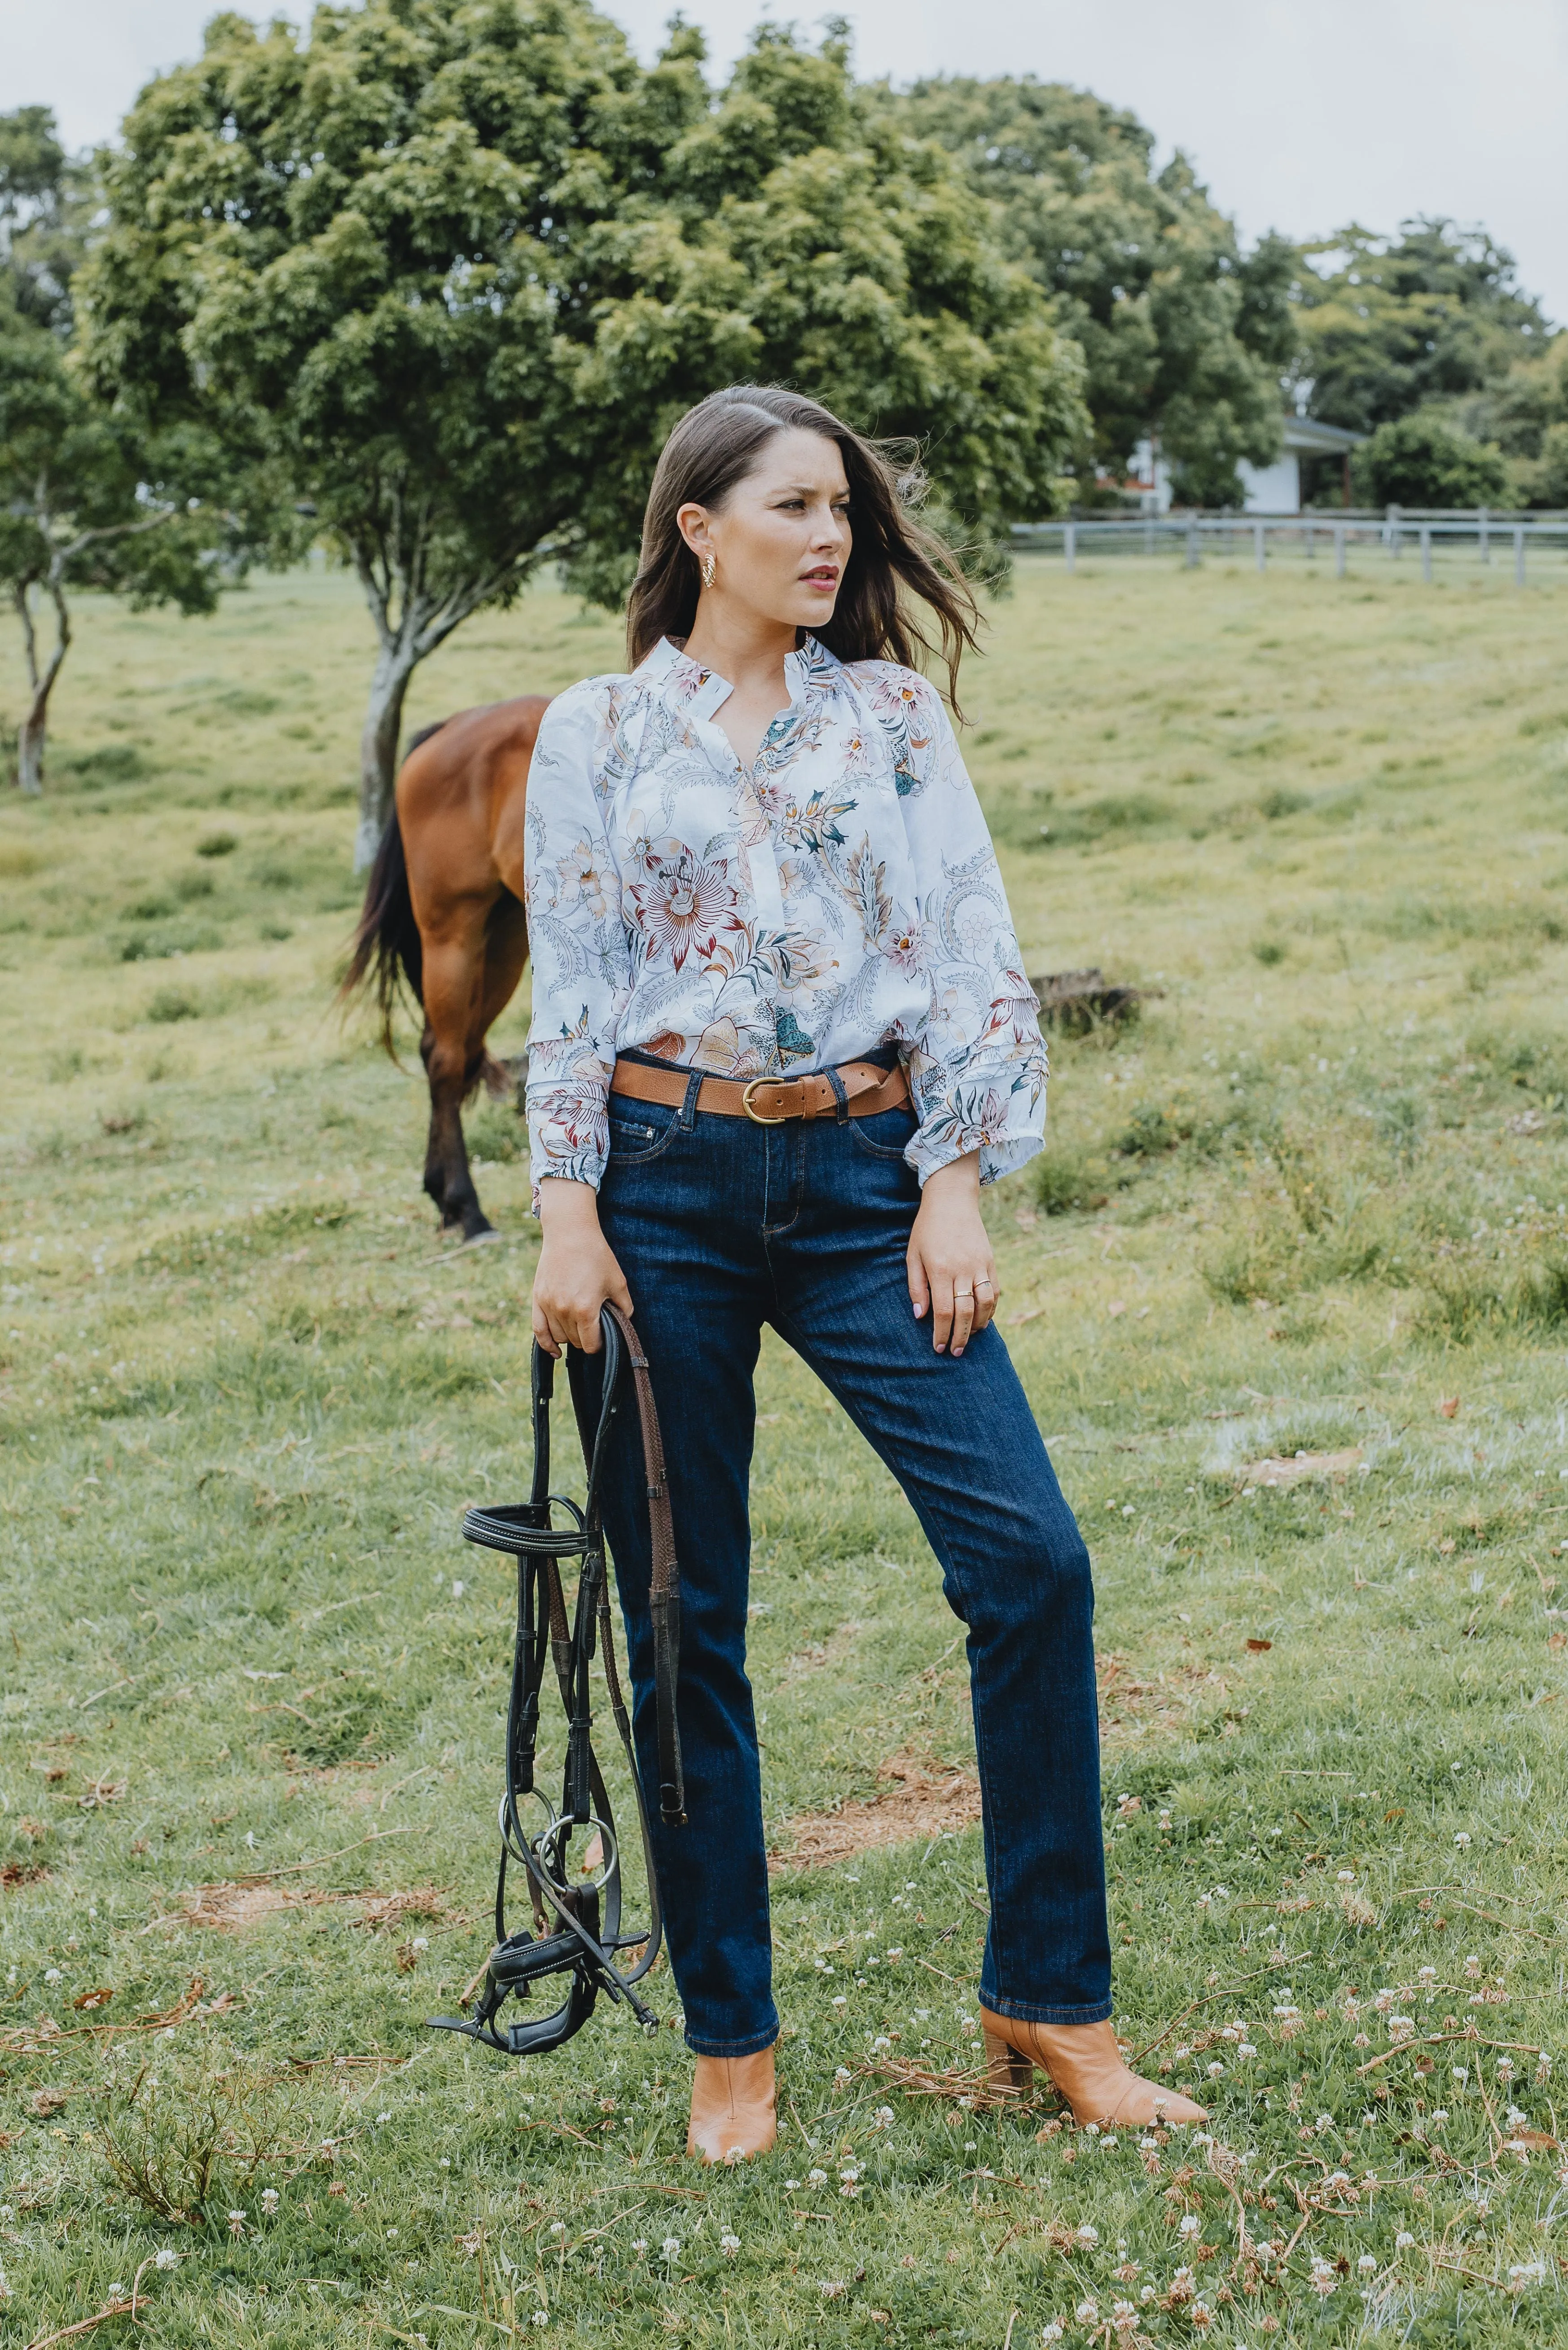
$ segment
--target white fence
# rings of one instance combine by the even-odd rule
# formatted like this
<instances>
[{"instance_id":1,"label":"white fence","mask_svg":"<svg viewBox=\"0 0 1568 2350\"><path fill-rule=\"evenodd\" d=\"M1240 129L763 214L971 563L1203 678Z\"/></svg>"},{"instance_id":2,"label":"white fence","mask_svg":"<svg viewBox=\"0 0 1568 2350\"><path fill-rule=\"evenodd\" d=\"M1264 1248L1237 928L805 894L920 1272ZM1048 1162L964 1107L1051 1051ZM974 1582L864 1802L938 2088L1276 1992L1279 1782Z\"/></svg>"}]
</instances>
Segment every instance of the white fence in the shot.
<instances>
[{"instance_id":1,"label":"white fence","mask_svg":"<svg viewBox=\"0 0 1568 2350\"><path fill-rule=\"evenodd\" d=\"M1390 559L1417 556L1425 580L1432 580L1435 558L1469 553L1483 565L1511 562L1514 581L1523 585L1529 561L1540 556L1568 553L1568 515L1389 509L1383 515L1168 515L1100 520L1085 518L1013 526L1011 538L1018 547L1060 552L1070 573L1080 555L1148 556L1181 549L1187 568L1197 568L1205 554L1230 555L1250 550L1256 571L1265 571L1271 554L1302 554L1308 561L1332 559L1335 576L1345 577L1352 549L1370 551Z\"/></svg>"}]
</instances>

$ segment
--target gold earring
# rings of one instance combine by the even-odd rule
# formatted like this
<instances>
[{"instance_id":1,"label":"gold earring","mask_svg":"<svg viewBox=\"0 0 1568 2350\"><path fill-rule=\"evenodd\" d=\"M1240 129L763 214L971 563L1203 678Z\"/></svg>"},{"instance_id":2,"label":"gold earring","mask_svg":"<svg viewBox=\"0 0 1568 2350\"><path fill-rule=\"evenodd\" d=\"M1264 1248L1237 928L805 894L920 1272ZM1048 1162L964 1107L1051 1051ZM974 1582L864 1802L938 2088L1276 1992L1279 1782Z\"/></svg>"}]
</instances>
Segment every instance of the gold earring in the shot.
<instances>
[{"instance_id":1,"label":"gold earring","mask_svg":"<svg viewBox=\"0 0 1568 2350\"><path fill-rule=\"evenodd\" d=\"M712 589L717 567L714 556L711 550L702 558L700 567L702 585L706 589Z\"/></svg>"}]
</instances>

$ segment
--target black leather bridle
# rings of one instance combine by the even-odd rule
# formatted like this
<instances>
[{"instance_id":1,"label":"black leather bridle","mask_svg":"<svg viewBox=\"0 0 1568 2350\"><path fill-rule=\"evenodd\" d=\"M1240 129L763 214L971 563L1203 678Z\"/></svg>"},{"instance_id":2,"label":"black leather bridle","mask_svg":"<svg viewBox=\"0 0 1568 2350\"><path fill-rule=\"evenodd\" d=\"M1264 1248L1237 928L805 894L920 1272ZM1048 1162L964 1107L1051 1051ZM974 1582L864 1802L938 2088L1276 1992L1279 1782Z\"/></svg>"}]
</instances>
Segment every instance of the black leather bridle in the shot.
<instances>
[{"instance_id":1,"label":"black leather bridle","mask_svg":"<svg viewBox=\"0 0 1568 2350\"><path fill-rule=\"evenodd\" d=\"M652 1605L661 1815L671 1825L685 1819L675 1695L680 1639L679 1583L661 1443L645 1357L629 1319L608 1305L602 1310L603 1370L597 1427L578 1405L577 1417L588 1480L583 1506L549 1491L549 1417L556 1363L535 1343L530 1375L535 1470L529 1502L466 1511L462 1531L467 1541L516 1556L518 1572L517 1620L500 1814L501 1846L494 1912L496 1939L472 2018L431 2018L430 2023L519 2057L558 2048L587 2022L600 1991L627 2004L646 2031L658 2022L633 1987L654 1966L662 1937L662 1911L640 1777L615 1655L602 1524L601 1494L610 1434L629 1368L637 1395L646 1465L653 1553ZM592 1746L589 1671L598 1641L608 1694L630 1773L649 1887L649 1921L644 1928L623 1928L620 1852L607 1792ZM535 1783L535 1762L547 1653L568 1721L563 1796L557 1811ZM535 1982L561 1973L570 1977L566 2001L551 2013L498 2029L494 2019L508 1996L525 2002ZM506 1931L505 1894L509 1861L525 1871L535 1930ZM581 1562L569 1626L560 1563L572 1557ZM580 1828L589 1839L575 1877L568 1866L571 1841ZM545 1815L530 1834L524 1814L531 1804ZM615 1963L619 1953L641 1952L625 1970ZM557 1528L554 1511L564 1511L571 1523Z\"/></svg>"}]
</instances>

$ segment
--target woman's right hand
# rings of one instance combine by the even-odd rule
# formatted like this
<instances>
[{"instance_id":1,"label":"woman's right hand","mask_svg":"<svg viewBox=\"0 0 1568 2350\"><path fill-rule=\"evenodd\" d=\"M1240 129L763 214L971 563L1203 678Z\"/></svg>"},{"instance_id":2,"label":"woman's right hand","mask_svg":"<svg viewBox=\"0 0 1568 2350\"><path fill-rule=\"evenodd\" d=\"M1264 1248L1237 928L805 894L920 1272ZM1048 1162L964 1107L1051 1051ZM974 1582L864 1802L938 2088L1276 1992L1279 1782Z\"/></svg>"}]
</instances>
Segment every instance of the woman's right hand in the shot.
<instances>
[{"instance_id":1,"label":"woman's right hand","mask_svg":"<svg viewBox=\"0 0 1568 2350\"><path fill-rule=\"evenodd\" d=\"M591 1355L601 1347L600 1311L607 1301L630 1316L631 1300L625 1278L598 1223L597 1193L589 1184L548 1177L538 1184L543 1243L533 1289L532 1325L534 1336L546 1354L557 1358L567 1345Z\"/></svg>"}]
</instances>

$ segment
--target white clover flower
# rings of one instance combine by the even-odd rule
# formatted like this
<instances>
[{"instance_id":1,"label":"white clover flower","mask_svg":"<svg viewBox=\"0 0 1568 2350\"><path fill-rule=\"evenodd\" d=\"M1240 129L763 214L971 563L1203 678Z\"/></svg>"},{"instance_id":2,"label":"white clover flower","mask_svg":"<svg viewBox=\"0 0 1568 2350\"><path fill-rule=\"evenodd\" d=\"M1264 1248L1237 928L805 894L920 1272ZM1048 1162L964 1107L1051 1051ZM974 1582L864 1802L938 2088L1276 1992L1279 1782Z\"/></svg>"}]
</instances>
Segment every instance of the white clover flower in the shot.
<instances>
[{"instance_id":1,"label":"white clover flower","mask_svg":"<svg viewBox=\"0 0 1568 2350\"><path fill-rule=\"evenodd\" d=\"M1214 2078L1221 2077L1225 2071L1225 2067L1223 2064L1218 2061L1211 2061L1207 2067L1208 2077Z\"/></svg>"},{"instance_id":2,"label":"white clover flower","mask_svg":"<svg viewBox=\"0 0 1568 2350\"><path fill-rule=\"evenodd\" d=\"M852 2077L848 2068L841 2064L836 2069L835 2077L835 2086L840 2088L845 2085Z\"/></svg>"},{"instance_id":3,"label":"white clover flower","mask_svg":"<svg viewBox=\"0 0 1568 2350\"><path fill-rule=\"evenodd\" d=\"M1468 2066L1457 2065L1451 2068L1451 2074L1454 2080L1462 2086L1468 2082L1469 2071Z\"/></svg>"},{"instance_id":4,"label":"white clover flower","mask_svg":"<svg viewBox=\"0 0 1568 2350\"><path fill-rule=\"evenodd\" d=\"M1355 1870L1346 1868L1337 1872L1337 1881L1345 1884L1355 1883Z\"/></svg>"},{"instance_id":5,"label":"white clover flower","mask_svg":"<svg viewBox=\"0 0 1568 2350\"><path fill-rule=\"evenodd\" d=\"M815 2168L808 2172L808 2183L815 2186L826 2183L826 2171Z\"/></svg>"},{"instance_id":6,"label":"white clover flower","mask_svg":"<svg viewBox=\"0 0 1568 2350\"><path fill-rule=\"evenodd\" d=\"M884 2050L889 2048L892 2044L890 2037L887 2035L877 2035L873 2041L873 2048L878 2050Z\"/></svg>"},{"instance_id":7,"label":"white clover flower","mask_svg":"<svg viewBox=\"0 0 1568 2350\"><path fill-rule=\"evenodd\" d=\"M1183 2217L1179 2224L1179 2232L1182 2237L1190 2239L1199 2235L1201 2230L1201 2221L1198 2215L1189 2214Z\"/></svg>"},{"instance_id":8,"label":"white clover flower","mask_svg":"<svg viewBox=\"0 0 1568 2350\"><path fill-rule=\"evenodd\" d=\"M895 2118L893 2111L890 2107L885 2106L877 2109L873 2118L875 2126L883 2129L892 2126Z\"/></svg>"},{"instance_id":9,"label":"white clover flower","mask_svg":"<svg viewBox=\"0 0 1568 2350\"><path fill-rule=\"evenodd\" d=\"M536 2327L546 2327L550 2321L548 2313L543 2309L535 2309L532 2314L531 2323Z\"/></svg>"},{"instance_id":10,"label":"white clover flower","mask_svg":"<svg viewBox=\"0 0 1568 2350\"><path fill-rule=\"evenodd\" d=\"M236 2237L242 2232L246 2217L245 2209L230 2209L227 2216L231 2232Z\"/></svg>"},{"instance_id":11,"label":"white clover flower","mask_svg":"<svg viewBox=\"0 0 1568 2350\"><path fill-rule=\"evenodd\" d=\"M549 2232L554 2236L563 2235L566 2232L566 2223L558 2219L550 2223Z\"/></svg>"},{"instance_id":12,"label":"white clover flower","mask_svg":"<svg viewBox=\"0 0 1568 2350\"><path fill-rule=\"evenodd\" d=\"M1043 2328L1041 2338L1043 2345L1050 2345L1059 2342L1064 2338L1064 2329L1059 2321L1051 2321Z\"/></svg>"},{"instance_id":13,"label":"white clover flower","mask_svg":"<svg viewBox=\"0 0 1568 2350\"><path fill-rule=\"evenodd\" d=\"M1099 2231L1092 2225L1086 2222L1080 2225L1075 2231L1076 2241L1086 2247L1093 2248L1099 2243Z\"/></svg>"},{"instance_id":14,"label":"white clover flower","mask_svg":"<svg viewBox=\"0 0 1568 2350\"><path fill-rule=\"evenodd\" d=\"M663 2256L667 2261L673 2262L679 2258L681 2249L680 2240L671 2236L663 2240L661 2250Z\"/></svg>"},{"instance_id":15,"label":"white clover flower","mask_svg":"<svg viewBox=\"0 0 1568 2350\"><path fill-rule=\"evenodd\" d=\"M726 2230L720 2238L721 2250L732 2258L741 2248L741 2241L738 2236Z\"/></svg>"},{"instance_id":16,"label":"white clover flower","mask_svg":"<svg viewBox=\"0 0 1568 2350\"><path fill-rule=\"evenodd\" d=\"M1447 2123L1449 2117L1447 2109L1439 2107L1434 2110L1429 2117L1429 2126L1439 2126Z\"/></svg>"},{"instance_id":17,"label":"white clover flower","mask_svg":"<svg viewBox=\"0 0 1568 2350\"><path fill-rule=\"evenodd\" d=\"M649 2250L648 2239L639 2238L632 2241L632 2250L639 2254L645 2253Z\"/></svg>"},{"instance_id":18,"label":"white clover flower","mask_svg":"<svg viewBox=\"0 0 1568 2350\"><path fill-rule=\"evenodd\" d=\"M63 1979L62 1970L58 1968L51 1967L45 1971L44 1981L50 1985L58 1984Z\"/></svg>"},{"instance_id":19,"label":"white clover flower","mask_svg":"<svg viewBox=\"0 0 1568 2350\"><path fill-rule=\"evenodd\" d=\"M1357 2262L1357 2269L1364 2273L1370 2273L1377 2268L1377 2262L1375 2255L1368 2253L1360 2256Z\"/></svg>"},{"instance_id":20,"label":"white clover flower","mask_svg":"<svg viewBox=\"0 0 1568 2350\"><path fill-rule=\"evenodd\" d=\"M846 1994L835 1995L831 2003L836 2008L845 2008L847 2003Z\"/></svg>"},{"instance_id":21,"label":"white clover flower","mask_svg":"<svg viewBox=\"0 0 1568 2350\"><path fill-rule=\"evenodd\" d=\"M416 1955L422 1954L429 1950L429 1938L421 1935L413 1937L410 1947Z\"/></svg>"},{"instance_id":22,"label":"white clover flower","mask_svg":"<svg viewBox=\"0 0 1568 2350\"><path fill-rule=\"evenodd\" d=\"M1456 1846L1460 1847L1468 1846L1471 1840L1469 1833L1461 1831L1456 1834L1453 1840Z\"/></svg>"},{"instance_id":23,"label":"white clover flower","mask_svg":"<svg viewBox=\"0 0 1568 2350\"><path fill-rule=\"evenodd\" d=\"M1255 2058L1259 2052L1254 2044L1244 2041L1239 2045L1236 2053L1239 2058L1244 2061Z\"/></svg>"},{"instance_id":24,"label":"white clover flower","mask_svg":"<svg viewBox=\"0 0 1568 2350\"><path fill-rule=\"evenodd\" d=\"M1098 2314L1097 2305L1093 2299L1087 2298L1076 2305L1075 2314L1080 2324L1093 2325L1098 2322Z\"/></svg>"},{"instance_id":25,"label":"white clover flower","mask_svg":"<svg viewBox=\"0 0 1568 2350\"><path fill-rule=\"evenodd\" d=\"M1152 2133L1147 2133L1138 2139L1139 2149L1146 2152L1158 2151L1159 2141Z\"/></svg>"},{"instance_id":26,"label":"white clover flower","mask_svg":"<svg viewBox=\"0 0 1568 2350\"><path fill-rule=\"evenodd\" d=\"M1415 2235L1407 2230L1399 2230L1396 2237L1396 2251L1402 2251L1413 2249L1416 2242Z\"/></svg>"},{"instance_id":27,"label":"white clover flower","mask_svg":"<svg viewBox=\"0 0 1568 2350\"><path fill-rule=\"evenodd\" d=\"M178 2266L180 2255L172 2247L164 2246L159 2248L154 2256L153 2264L156 2269L161 2272L171 2271Z\"/></svg>"},{"instance_id":28,"label":"white clover flower","mask_svg":"<svg viewBox=\"0 0 1568 2350\"><path fill-rule=\"evenodd\" d=\"M378 2113L375 2118L379 2125L389 2122L392 2116L389 2111L383 2111Z\"/></svg>"},{"instance_id":29,"label":"white clover flower","mask_svg":"<svg viewBox=\"0 0 1568 2350\"><path fill-rule=\"evenodd\" d=\"M260 2199L261 2206L264 2215L270 2217L275 2213L279 2206L280 2199L279 2192L275 2189L268 2188L263 2190Z\"/></svg>"}]
</instances>

